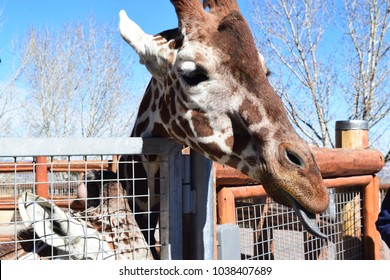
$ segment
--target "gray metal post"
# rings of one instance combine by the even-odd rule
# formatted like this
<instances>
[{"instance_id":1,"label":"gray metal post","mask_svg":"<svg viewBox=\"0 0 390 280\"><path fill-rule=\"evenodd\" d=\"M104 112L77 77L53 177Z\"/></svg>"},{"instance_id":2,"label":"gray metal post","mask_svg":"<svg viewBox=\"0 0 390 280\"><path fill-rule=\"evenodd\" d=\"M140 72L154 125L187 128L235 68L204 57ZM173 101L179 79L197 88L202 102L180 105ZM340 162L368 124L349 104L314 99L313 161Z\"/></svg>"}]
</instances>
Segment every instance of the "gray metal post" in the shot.
<instances>
[{"instance_id":1,"label":"gray metal post","mask_svg":"<svg viewBox=\"0 0 390 280\"><path fill-rule=\"evenodd\" d=\"M191 184L194 191L195 199L194 214L192 224L192 233L193 239L191 240L192 244L193 259L204 260L214 260L214 180L212 162L211 160L207 159L194 151L191 151Z\"/></svg>"},{"instance_id":2,"label":"gray metal post","mask_svg":"<svg viewBox=\"0 0 390 280\"><path fill-rule=\"evenodd\" d=\"M179 260L183 259L182 222L182 214L183 210L182 197L182 191L183 157L181 153L181 148L178 144L177 147L173 148L169 154L166 163L165 160L161 172L162 177L166 178L164 185L161 185L161 205L160 203L161 211L160 217L161 237L161 244L163 245L161 249L161 259L166 260Z\"/></svg>"}]
</instances>

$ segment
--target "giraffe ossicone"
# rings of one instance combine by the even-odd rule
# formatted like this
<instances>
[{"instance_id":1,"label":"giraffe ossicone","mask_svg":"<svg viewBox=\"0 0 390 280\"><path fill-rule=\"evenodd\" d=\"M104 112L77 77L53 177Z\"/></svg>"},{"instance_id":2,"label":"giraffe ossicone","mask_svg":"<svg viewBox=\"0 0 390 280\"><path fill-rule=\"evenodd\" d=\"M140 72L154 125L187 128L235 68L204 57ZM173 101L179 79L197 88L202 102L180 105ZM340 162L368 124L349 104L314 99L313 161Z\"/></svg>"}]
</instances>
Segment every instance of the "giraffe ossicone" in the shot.
<instances>
[{"instance_id":1,"label":"giraffe ossicone","mask_svg":"<svg viewBox=\"0 0 390 280\"><path fill-rule=\"evenodd\" d=\"M232 167L261 182L269 195L277 202L293 207L308 231L319 237L325 237L318 228L315 221L315 214L325 211L328 206L329 196L310 148L297 134L288 119L282 102L269 83L264 58L258 53L250 28L240 12L236 0L207 0L203 1L197 0L170 0L175 8L179 23L177 28L152 36L144 33L141 28L128 18L124 11L120 11L120 32L125 41L133 47L153 77L141 102L132 136L145 137L170 137L188 146L212 160Z\"/></svg>"}]
</instances>

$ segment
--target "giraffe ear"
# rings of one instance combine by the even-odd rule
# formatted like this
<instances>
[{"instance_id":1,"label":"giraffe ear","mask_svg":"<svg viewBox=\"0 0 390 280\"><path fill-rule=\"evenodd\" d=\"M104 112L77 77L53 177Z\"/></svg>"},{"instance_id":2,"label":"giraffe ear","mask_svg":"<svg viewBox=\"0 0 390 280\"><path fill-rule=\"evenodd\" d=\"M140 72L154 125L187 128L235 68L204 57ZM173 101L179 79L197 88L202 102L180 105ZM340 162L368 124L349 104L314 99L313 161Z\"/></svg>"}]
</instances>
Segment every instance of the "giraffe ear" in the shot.
<instances>
[{"instance_id":1,"label":"giraffe ear","mask_svg":"<svg viewBox=\"0 0 390 280\"><path fill-rule=\"evenodd\" d=\"M126 42L137 52L140 57L140 63L144 64L152 75L157 79L160 80L165 78L166 72L165 70L168 65L168 59L171 53L170 49L166 45L154 39L155 37L147 34L135 23L129 19L125 11L121 10L119 14L120 20L119 26L121 35Z\"/></svg>"}]
</instances>

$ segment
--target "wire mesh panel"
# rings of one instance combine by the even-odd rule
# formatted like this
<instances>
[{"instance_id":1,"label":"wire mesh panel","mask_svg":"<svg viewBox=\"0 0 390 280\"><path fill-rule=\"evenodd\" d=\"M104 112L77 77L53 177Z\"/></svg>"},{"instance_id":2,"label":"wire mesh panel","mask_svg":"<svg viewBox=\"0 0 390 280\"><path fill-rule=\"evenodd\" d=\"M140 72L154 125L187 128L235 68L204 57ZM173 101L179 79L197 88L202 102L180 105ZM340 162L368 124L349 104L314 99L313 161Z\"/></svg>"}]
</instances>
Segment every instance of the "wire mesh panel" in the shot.
<instances>
[{"instance_id":1,"label":"wire mesh panel","mask_svg":"<svg viewBox=\"0 0 390 280\"><path fill-rule=\"evenodd\" d=\"M304 230L292 208L275 203L270 197L257 197L246 199L236 200L236 223L240 228L241 242L241 259L294 260L326 259L330 260L341 259L363 259L362 230L362 203L361 192L359 188L345 188L336 190L330 189L331 201L329 208L325 213L317 216L318 223L321 231L328 235L328 239L324 240L312 236Z\"/></svg>"},{"instance_id":2,"label":"wire mesh panel","mask_svg":"<svg viewBox=\"0 0 390 280\"><path fill-rule=\"evenodd\" d=\"M147 140L137 139L110 139L110 146L105 139L72 140L58 139L29 139L14 141L7 139L0 139L0 259L138 259L171 258L172 244L169 231L175 228L174 223L166 219L176 206L169 202L176 194L169 194L169 186L175 179L175 168L181 180L181 174L177 167L171 168L168 163L174 161L179 149L173 142L159 139ZM131 154L125 160L117 161L117 154ZM130 170L130 174L122 175L120 170ZM139 186L146 186L142 191ZM143 209L136 206L143 204ZM140 174L139 169L145 170Z\"/></svg>"}]
</instances>

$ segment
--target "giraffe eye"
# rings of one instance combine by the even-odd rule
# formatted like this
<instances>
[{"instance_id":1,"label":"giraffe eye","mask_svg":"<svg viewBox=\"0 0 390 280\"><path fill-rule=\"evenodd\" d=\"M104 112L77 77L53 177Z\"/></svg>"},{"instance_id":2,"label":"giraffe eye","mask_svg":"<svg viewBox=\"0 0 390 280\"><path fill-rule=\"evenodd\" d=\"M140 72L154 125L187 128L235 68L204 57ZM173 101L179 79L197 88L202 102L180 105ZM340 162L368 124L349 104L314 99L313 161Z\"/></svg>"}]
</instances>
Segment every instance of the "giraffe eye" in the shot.
<instances>
[{"instance_id":1,"label":"giraffe eye","mask_svg":"<svg viewBox=\"0 0 390 280\"><path fill-rule=\"evenodd\" d=\"M304 166L303 160L295 153L289 150L286 150L286 157L290 162L291 163L299 167L303 168Z\"/></svg>"},{"instance_id":2,"label":"giraffe eye","mask_svg":"<svg viewBox=\"0 0 390 280\"><path fill-rule=\"evenodd\" d=\"M202 82L207 81L209 78L207 74L207 72L204 68L193 63L192 65L188 64L184 65L180 68L179 67L178 71L184 81L190 86L195 86L201 83ZM186 66L193 66L191 67L184 67Z\"/></svg>"}]
</instances>

